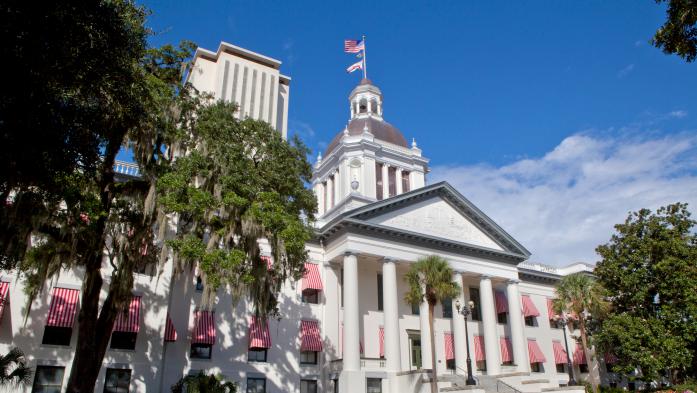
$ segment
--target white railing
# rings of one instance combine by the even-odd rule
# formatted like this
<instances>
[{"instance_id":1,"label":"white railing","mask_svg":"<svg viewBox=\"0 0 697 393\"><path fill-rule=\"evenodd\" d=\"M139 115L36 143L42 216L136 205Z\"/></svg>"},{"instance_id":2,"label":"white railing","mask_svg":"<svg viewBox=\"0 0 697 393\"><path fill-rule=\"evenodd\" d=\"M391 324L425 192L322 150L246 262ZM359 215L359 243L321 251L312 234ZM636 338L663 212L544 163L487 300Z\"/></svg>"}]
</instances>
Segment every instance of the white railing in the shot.
<instances>
[{"instance_id":1,"label":"white railing","mask_svg":"<svg viewBox=\"0 0 697 393\"><path fill-rule=\"evenodd\" d=\"M374 370L381 369L385 369L385 359L379 358L360 358L360 365L361 369ZM336 359L329 362L329 372L340 372L343 368L343 359Z\"/></svg>"},{"instance_id":2,"label":"white railing","mask_svg":"<svg viewBox=\"0 0 697 393\"><path fill-rule=\"evenodd\" d=\"M518 267L549 273L556 274L558 273L558 269L555 267L538 263L523 262L518 265Z\"/></svg>"},{"instance_id":3,"label":"white railing","mask_svg":"<svg viewBox=\"0 0 697 393\"><path fill-rule=\"evenodd\" d=\"M121 161L116 160L114 166L114 171L118 174L136 177L140 176L139 168L137 164L129 162Z\"/></svg>"}]
</instances>

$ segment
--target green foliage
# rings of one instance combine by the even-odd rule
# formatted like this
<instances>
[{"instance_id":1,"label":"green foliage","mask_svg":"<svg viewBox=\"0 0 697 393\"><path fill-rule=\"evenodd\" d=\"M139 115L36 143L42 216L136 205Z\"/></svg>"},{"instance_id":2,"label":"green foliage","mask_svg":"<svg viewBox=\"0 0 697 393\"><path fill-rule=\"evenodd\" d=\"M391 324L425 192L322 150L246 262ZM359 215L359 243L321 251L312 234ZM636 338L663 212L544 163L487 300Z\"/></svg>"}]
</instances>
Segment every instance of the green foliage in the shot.
<instances>
[{"instance_id":1,"label":"green foliage","mask_svg":"<svg viewBox=\"0 0 697 393\"><path fill-rule=\"evenodd\" d=\"M419 259L417 262L412 264L404 279L409 286L404 298L406 302L415 305L420 305L423 301L427 302L429 309L428 313L431 348L435 348L435 344L433 322L434 315L433 314L435 305L445 299L451 299L456 297L460 291L460 287L457 283L453 281L453 271L445 259L436 255L432 255ZM431 376L431 389L432 393L436 393L438 389L437 375L434 371ZM431 363L435 369L436 361L436 351L431 351Z\"/></svg>"},{"instance_id":2,"label":"green foliage","mask_svg":"<svg viewBox=\"0 0 697 393\"><path fill-rule=\"evenodd\" d=\"M236 106L220 101L202 106L195 119L188 124L186 136L178 141L182 153L176 160L171 171L161 176L157 183L159 202L165 214L176 213L178 219L176 236L167 242L174 252L179 269L199 262L209 302L217 289L229 285L235 295L246 293L253 302L258 313L264 316L275 311L277 294L284 281L289 278L298 279L302 276L306 257L305 243L310 239L316 206L314 195L304 186L311 179L311 165L306 161L307 149L297 138L287 142L268 123L250 119L240 120L235 117ZM263 238L267 239L272 249L274 264L270 271L260 257L259 241Z\"/></svg>"},{"instance_id":3,"label":"green foliage","mask_svg":"<svg viewBox=\"0 0 697 393\"><path fill-rule=\"evenodd\" d=\"M236 383L226 381L224 376L220 375L206 375L202 370L197 374L184 377L171 387L172 393L235 393L238 391Z\"/></svg>"},{"instance_id":4,"label":"green foliage","mask_svg":"<svg viewBox=\"0 0 697 393\"><path fill-rule=\"evenodd\" d=\"M553 304L555 311L559 313L565 313L578 320L579 323L581 344L586 358L587 364L591 365L593 360L589 350L591 347L589 340L589 326L593 321L603 317L609 309L609 305L605 299L605 291L601 284L587 274L581 273L575 273L570 275L563 277L557 285L555 291L557 296ZM599 380L599 376L596 369L590 376L590 381L594 392L598 392Z\"/></svg>"},{"instance_id":5,"label":"green foliage","mask_svg":"<svg viewBox=\"0 0 697 393\"><path fill-rule=\"evenodd\" d=\"M684 59L688 62L693 62L697 56L697 2L693 0L656 0L657 3L661 3L668 2L667 19L663 26L660 27L655 34L652 41L653 45L661 49L667 54L676 54Z\"/></svg>"},{"instance_id":6,"label":"green foliage","mask_svg":"<svg viewBox=\"0 0 697 393\"><path fill-rule=\"evenodd\" d=\"M7 354L0 356L0 386L8 386L17 387L21 385L29 384L33 373L31 368L26 366L26 360L23 352L17 348L11 348Z\"/></svg>"},{"instance_id":7,"label":"green foliage","mask_svg":"<svg viewBox=\"0 0 697 393\"><path fill-rule=\"evenodd\" d=\"M663 370L670 369L672 378L680 379L695 374L697 342L695 338L697 334L697 237L694 230L696 221L692 220L686 204L678 203L657 209L654 214L647 208L630 214L624 223L615 226L616 232L608 243L596 248L603 260L596 265L595 274L607 289L612 303L612 312L600 327L597 336L599 345L603 350L617 354L619 359L618 366L624 369L641 368L644 374L653 377Z\"/></svg>"}]
</instances>

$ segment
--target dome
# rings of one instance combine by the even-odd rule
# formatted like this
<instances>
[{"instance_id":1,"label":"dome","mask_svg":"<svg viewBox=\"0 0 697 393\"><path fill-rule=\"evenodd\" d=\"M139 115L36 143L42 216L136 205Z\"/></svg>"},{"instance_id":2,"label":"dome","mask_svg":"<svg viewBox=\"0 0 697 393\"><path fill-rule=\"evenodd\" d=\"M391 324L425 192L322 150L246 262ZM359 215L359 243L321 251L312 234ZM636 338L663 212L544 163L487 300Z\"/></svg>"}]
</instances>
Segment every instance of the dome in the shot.
<instances>
[{"instance_id":1,"label":"dome","mask_svg":"<svg viewBox=\"0 0 697 393\"><path fill-rule=\"evenodd\" d=\"M389 143L404 147L408 147L408 143L402 133L397 128L386 122L372 117L368 117L366 118L355 118L350 121L348 125L348 134L351 136L357 136L362 134L365 126L367 126L368 130L373 134L374 138ZM324 154L325 157L329 155L338 145L344 134L343 129L335 136L327 148Z\"/></svg>"}]
</instances>

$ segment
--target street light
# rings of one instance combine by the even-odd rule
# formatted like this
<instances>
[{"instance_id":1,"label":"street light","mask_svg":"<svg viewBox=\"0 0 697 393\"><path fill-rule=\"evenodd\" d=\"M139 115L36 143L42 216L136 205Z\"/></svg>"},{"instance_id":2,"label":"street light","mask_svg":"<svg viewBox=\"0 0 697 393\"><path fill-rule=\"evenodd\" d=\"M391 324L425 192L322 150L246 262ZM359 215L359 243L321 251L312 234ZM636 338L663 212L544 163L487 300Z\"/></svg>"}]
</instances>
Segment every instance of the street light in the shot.
<instances>
[{"instance_id":1,"label":"street light","mask_svg":"<svg viewBox=\"0 0 697 393\"><path fill-rule=\"evenodd\" d=\"M472 374L472 369L470 353L469 341L468 326L467 327L468 318L472 313L474 309L474 302L470 300L467 305L468 306L462 307L459 300L460 299L456 300L456 305L457 313L463 315L465 322L465 331L466 335L465 339L466 345L467 356L466 360L467 364L467 374L466 385L476 385L476 382Z\"/></svg>"},{"instance_id":2,"label":"street light","mask_svg":"<svg viewBox=\"0 0 697 393\"><path fill-rule=\"evenodd\" d=\"M572 386L576 385L576 381L574 379L573 375L573 371L568 344L566 333L566 329L568 322L570 318L564 313L561 315L556 315L552 318L557 322L561 322L564 335L564 341L566 350L567 360L567 366L569 378L568 386Z\"/></svg>"}]
</instances>

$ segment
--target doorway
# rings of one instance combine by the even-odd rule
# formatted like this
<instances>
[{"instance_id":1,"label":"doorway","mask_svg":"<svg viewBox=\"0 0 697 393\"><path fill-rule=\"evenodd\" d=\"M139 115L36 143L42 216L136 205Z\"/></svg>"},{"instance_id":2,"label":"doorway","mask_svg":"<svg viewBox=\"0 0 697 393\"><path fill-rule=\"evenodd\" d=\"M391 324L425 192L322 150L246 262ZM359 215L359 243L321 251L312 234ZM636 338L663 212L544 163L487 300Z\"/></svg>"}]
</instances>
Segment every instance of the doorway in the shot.
<instances>
[{"instance_id":1,"label":"doorway","mask_svg":"<svg viewBox=\"0 0 697 393\"><path fill-rule=\"evenodd\" d=\"M417 332L409 332L408 338L409 336L410 360L410 369L420 369L422 366L422 362L421 341L420 332L416 331Z\"/></svg>"}]
</instances>

